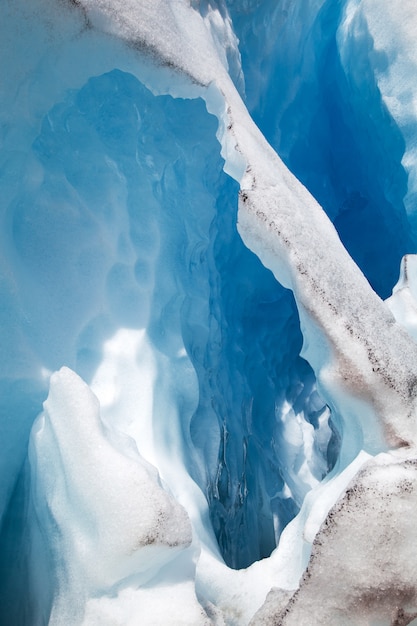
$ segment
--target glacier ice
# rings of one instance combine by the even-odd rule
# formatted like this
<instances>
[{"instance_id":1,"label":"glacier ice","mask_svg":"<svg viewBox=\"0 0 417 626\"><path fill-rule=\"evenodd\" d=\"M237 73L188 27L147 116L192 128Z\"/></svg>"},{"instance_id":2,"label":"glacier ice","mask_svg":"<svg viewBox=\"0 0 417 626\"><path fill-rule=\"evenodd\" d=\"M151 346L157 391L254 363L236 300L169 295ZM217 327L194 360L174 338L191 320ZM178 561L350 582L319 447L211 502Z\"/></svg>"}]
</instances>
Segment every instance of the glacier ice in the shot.
<instances>
[{"instance_id":1,"label":"glacier ice","mask_svg":"<svg viewBox=\"0 0 417 626\"><path fill-rule=\"evenodd\" d=\"M43 412L33 426L29 455L32 471L32 491L38 526L52 538L48 542L51 562L63 562L57 573L55 597L49 624L90 623L98 620L102 607L88 601L106 592L116 595L127 586L143 587L171 561L176 559L177 583L181 588L181 579L191 567L181 553L191 546L192 538L191 523L186 512L160 484L156 470L140 456L132 439L102 422L98 401L86 384L67 367L51 376L50 390ZM187 623L207 622L202 609L197 602L192 585L187 585L184 601L194 618ZM140 610L135 609L135 620L140 619ZM141 596L139 606L147 601Z\"/></svg>"},{"instance_id":2,"label":"glacier ice","mask_svg":"<svg viewBox=\"0 0 417 626\"><path fill-rule=\"evenodd\" d=\"M241 47L244 58L247 99L255 121L289 167L313 194L334 222L340 237L379 295L388 297L395 281L401 257L413 248L410 226L412 210L406 216L404 197L407 193L407 174L401 161L404 153L404 134L392 120L392 112L384 104L385 98L378 88L378 74L383 67L390 67L390 63L384 63L384 49L375 50L372 39L373 33L364 16L366 2L316 2L274 3L262 2L249 20L235 8L232 18L238 34L247 44ZM375 14L381 15L377 1ZM395 238L391 237L392 229L397 233ZM373 237L367 236L372 228Z\"/></svg>"},{"instance_id":3,"label":"glacier ice","mask_svg":"<svg viewBox=\"0 0 417 626\"><path fill-rule=\"evenodd\" d=\"M384 0L287 2L257 1L80 0L17 2L1 5L0 40L4 61L0 100L2 142L0 180L2 193L1 308L2 445L0 495L2 513L0 587L3 624L261 624L410 623L416 614L413 529L416 368L414 278L414 92L409 70L415 66L412 24L417 20L413 2L404 2L405 21ZM333 585L335 560L344 563L337 585ZM400 281L386 304L402 259Z\"/></svg>"}]
</instances>

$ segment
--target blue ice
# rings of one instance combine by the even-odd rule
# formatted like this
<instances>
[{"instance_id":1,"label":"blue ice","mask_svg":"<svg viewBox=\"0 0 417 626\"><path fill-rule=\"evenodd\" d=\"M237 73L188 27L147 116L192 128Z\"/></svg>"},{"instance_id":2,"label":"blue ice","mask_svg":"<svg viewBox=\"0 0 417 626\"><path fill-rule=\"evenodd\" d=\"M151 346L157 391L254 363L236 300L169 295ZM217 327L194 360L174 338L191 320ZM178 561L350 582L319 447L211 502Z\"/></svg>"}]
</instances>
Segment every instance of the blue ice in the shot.
<instances>
[{"instance_id":1,"label":"blue ice","mask_svg":"<svg viewBox=\"0 0 417 626\"><path fill-rule=\"evenodd\" d=\"M36 555L45 584L39 586L31 541L30 473L27 452L30 430L47 396L50 373L66 365L90 384L104 358L104 345L121 329L144 332L156 358L154 439L161 455L182 467L206 498L208 532L214 536L223 561L238 570L271 555L288 523L297 515L307 493L336 466L342 433L339 421L320 396L312 368L300 355L303 341L294 297L243 243L236 229L238 184L224 173L215 117L208 113L203 101L154 94L132 74L116 66L109 71L90 76L80 87L63 89L59 100L50 104L33 129L28 120L36 117L36 97L27 118L24 111L9 123L6 110L2 111L4 141L0 169L2 206L0 306L0 408L0 504L2 508L0 543L0 624L48 624L56 583L47 538ZM282 5L269 1L262 3L228 2L233 26L240 41L245 97L252 117L289 168L317 199L334 223L344 245L381 298L390 295L403 254L415 252L416 242L406 211L407 175L402 163L406 143L373 81L369 55L371 40L365 24L351 56L348 73L340 58L336 40L344 3L323 2L320 11L291 5L284 16ZM56 76L32 75L29 89L54 93Z\"/></svg>"}]
</instances>

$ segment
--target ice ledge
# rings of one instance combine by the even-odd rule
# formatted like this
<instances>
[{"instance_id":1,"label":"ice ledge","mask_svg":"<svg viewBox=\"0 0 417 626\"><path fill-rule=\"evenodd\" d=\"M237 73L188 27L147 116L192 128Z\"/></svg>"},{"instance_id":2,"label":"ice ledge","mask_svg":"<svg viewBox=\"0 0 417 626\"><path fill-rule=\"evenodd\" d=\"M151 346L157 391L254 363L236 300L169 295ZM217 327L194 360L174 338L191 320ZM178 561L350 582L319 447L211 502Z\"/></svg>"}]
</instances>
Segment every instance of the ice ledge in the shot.
<instances>
[{"instance_id":1,"label":"ice ledge","mask_svg":"<svg viewBox=\"0 0 417 626\"><path fill-rule=\"evenodd\" d=\"M414 520L417 503L417 458L400 458L393 454L381 454L366 463L328 514L313 543L311 557L298 589L290 598L280 590L271 590L265 603L252 620L253 626L310 624L314 626L332 626L336 624L353 626L370 621L379 625L408 624L417 617L417 575L415 565L417 557L417 530Z\"/></svg>"}]
</instances>

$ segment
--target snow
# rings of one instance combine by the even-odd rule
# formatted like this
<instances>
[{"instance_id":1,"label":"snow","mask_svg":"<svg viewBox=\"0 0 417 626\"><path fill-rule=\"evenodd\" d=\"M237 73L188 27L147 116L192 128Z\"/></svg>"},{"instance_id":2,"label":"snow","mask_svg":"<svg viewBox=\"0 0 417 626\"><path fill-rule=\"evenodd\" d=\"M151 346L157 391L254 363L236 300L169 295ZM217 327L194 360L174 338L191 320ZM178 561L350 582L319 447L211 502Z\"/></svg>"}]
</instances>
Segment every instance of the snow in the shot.
<instances>
[{"instance_id":1,"label":"snow","mask_svg":"<svg viewBox=\"0 0 417 626\"><path fill-rule=\"evenodd\" d=\"M413 216L414 173L414 95L408 79L414 63L414 4L405 2L406 21L384 2L292 3L82 0L62 3L17 0L0 8L2 58L9 58L0 90L2 223L1 235L2 441L0 500L3 521L1 594L7 605L9 623L92 624L310 624L313 614L317 624L409 623L417 612L414 544L416 414L415 271ZM400 280L387 302L382 301L403 256ZM365 227L376 226L372 241Z\"/></svg>"},{"instance_id":2,"label":"snow","mask_svg":"<svg viewBox=\"0 0 417 626\"><path fill-rule=\"evenodd\" d=\"M49 395L44 404L44 410L33 426L30 452L33 471L34 506L41 529L59 527L59 535L52 541L51 549L56 560L62 559L65 565L58 575L58 591L50 623L65 623L70 615L81 622L83 605L79 598L93 596L105 590L110 591L122 586L126 578L133 578L136 585L144 585L180 550L188 547L192 542L191 526L185 510L162 488L156 470L139 455L133 440L103 424L100 418L98 401L86 384L69 368L64 368L51 376Z\"/></svg>"},{"instance_id":3,"label":"snow","mask_svg":"<svg viewBox=\"0 0 417 626\"><path fill-rule=\"evenodd\" d=\"M406 255L402 260L400 270L400 274L398 282L394 287L392 296L386 302L393 314L397 322L403 326L414 340L417 340L416 315L416 308L417 294L416 290L417 282L416 268L417 259L416 255Z\"/></svg>"},{"instance_id":4,"label":"snow","mask_svg":"<svg viewBox=\"0 0 417 626\"><path fill-rule=\"evenodd\" d=\"M417 607L415 571L415 527L412 514L415 509L415 459L400 460L393 455L381 454L366 463L348 486L343 496L330 511L314 540L311 557L298 590L282 611L281 595L272 591L265 606L255 617L252 623L257 624L349 624L376 623L380 624L409 623L417 616ZM342 555L343 561L343 571L337 569ZM327 593L322 594L323 587Z\"/></svg>"}]
</instances>

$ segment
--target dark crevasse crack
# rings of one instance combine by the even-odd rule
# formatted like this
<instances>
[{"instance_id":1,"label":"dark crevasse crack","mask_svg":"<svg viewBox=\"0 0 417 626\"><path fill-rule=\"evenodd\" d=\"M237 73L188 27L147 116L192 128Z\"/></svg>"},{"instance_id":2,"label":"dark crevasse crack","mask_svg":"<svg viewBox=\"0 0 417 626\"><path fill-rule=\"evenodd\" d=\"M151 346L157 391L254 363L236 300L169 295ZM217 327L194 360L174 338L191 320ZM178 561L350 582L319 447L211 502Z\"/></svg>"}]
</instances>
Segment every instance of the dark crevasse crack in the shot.
<instances>
[{"instance_id":1,"label":"dark crevasse crack","mask_svg":"<svg viewBox=\"0 0 417 626\"><path fill-rule=\"evenodd\" d=\"M332 220L342 241L377 293L384 298L388 297L397 279L400 260L405 253L414 252L416 244L412 239L403 201L407 188L407 177L401 162L404 151L404 140L382 100L374 74L375 65L385 60L375 52L365 21L357 18L353 29L341 30L346 2L245 2L229 0L228 5L240 43L248 107L255 121L289 168L317 199ZM233 447L228 425L238 410L224 407L222 450L212 509L220 511L213 522L225 553L238 525L240 517L250 528L250 511L241 495L243 487L247 502L254 502L254 492L259 491L257 525L265 524L263 532L258 530L258 537L268 537L265 509L266 496L274 478L277 486L282 485L282 475L271 470L267 487L246 456L247 442L245 437L238 450L244 449L248 472L236 471L234 481L227 459L243 458L237 451L229 456L224 451ZM265 415L272 415L268 400L269 389L275 394L282 384L282 364L275 363L275 372L281 372L279 382L269 385L271 377L259 382L259 389L265 389L260 404L252 394L251 425L265 423ZM278 509L273 497L266 507L283 525L297 510L296 498L285 500L280 494ZM291 330L281 330L281 336L293 337L292 349L302 345L294 311L288 313L286 323ZM338 431L329 421L334 433L324 454L329 469L337 459ZM251 444L259 443L259 458L268 457L268 449L277 438L272 426L267 439L250 437ZM305 385L314 375L294 360L288 370ZM236 567L244 562L241 556L248 550L244 535L241 546L229 555L229 563ZM271 541L260 542L259 556L265 556L273 545ZM291 444L284 440L276 458L283 460ZM282 355L283 339L268 346ZM281 396L281 402L290 389L290 383ZM256 381L258 377L252 373L246 379ZM251 342L251 332L246 330L245 337ZM255 479L248 490L248 482L253 475ZM262 323L256 326L261 334ZM249 459L258 458L255 452ZM259 334L252 341L259 341Z\"/></svg>"}]
</instances>

